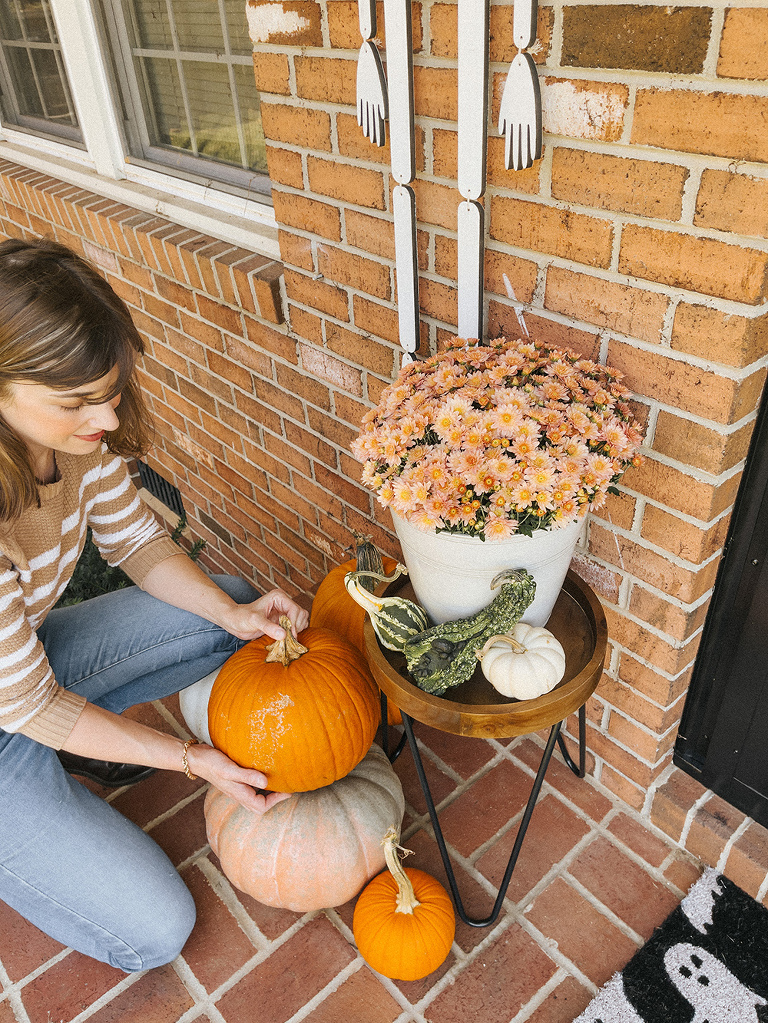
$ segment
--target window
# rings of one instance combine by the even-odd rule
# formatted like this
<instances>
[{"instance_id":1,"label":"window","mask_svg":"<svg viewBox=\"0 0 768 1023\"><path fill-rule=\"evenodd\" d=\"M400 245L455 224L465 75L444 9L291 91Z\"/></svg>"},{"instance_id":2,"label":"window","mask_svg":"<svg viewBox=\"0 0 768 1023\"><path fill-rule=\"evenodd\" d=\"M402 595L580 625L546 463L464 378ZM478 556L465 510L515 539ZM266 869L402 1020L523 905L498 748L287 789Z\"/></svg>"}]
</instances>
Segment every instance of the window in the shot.
<instances>
[{"instance_id":1,"label":"window","mask_svg":"<svg viewBox=\"0 0 768 1023\"><path fill-rule=\"evenodd\" d=\"M132 156L150 163L159 163L183 174L202 175L216 180L224 187L268 191L265 145L261 125L259 98L253 75L252 52L243 0L113 0L103 3L104 16L127 111L126 133Z\"/></svg>"},{"instance_id":2,"label":"window","mask_svg":"<svg viewBox=\"0 0 768 1023\"><path fill-rule=\"evenodd\" d=\"M82 144L82 138L52 14L48 0L8 0L0 5L0 82L2 120L42 134L61 138Z\"/></svg>"},{"instance_id":3,"label":"window","mask_svg":"<svg viewBox=\"0 0 768 1023\"><path fill-rule=\"evenodd\" d=\"M255 84L245 0L0 0L0 156L178 223L279 259L277 230L271 204L258 91Z\"/></svg>"}]
</instances>

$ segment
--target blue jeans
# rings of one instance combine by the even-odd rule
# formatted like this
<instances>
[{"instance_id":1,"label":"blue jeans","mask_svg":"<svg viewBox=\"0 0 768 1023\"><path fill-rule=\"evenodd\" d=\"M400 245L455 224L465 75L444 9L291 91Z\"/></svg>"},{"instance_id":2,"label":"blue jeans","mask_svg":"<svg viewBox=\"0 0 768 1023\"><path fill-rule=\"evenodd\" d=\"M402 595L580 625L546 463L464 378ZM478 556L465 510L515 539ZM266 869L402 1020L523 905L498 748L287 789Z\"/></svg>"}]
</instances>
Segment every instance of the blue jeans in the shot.
<instances>
[{"instance_id":1,"label":"blue jeans","mask_svg":"<svg viewBox=\"0 0 768 1023\"><path fill-rule=\"evenodd\" d=\"M170 963L184 946L195 920L195 906L190 894L168 857L146 833L64 771L54 751L24 736L0 731L0 899L42 930L64 944L130 973ZM118 714L133 705L165 697L197 681L221 665L243 642L198 616L172 607L133 586L69 607L52 610L38 632L59 684ZM215 577L215 581L240 604L259 596L245 582L231 577Z\"/></svg>"}]
</instances>

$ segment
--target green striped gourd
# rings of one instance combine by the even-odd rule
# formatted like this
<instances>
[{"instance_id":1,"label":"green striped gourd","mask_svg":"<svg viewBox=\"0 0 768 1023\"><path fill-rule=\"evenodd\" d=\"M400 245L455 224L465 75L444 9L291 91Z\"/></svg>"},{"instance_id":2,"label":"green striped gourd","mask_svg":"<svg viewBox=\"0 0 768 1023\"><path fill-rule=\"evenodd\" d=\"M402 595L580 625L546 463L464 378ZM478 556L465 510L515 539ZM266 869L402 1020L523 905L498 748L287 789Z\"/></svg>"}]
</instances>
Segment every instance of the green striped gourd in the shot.
<instances>
[{"instance_id":1,"label":"green striped gourd","mask_svg":"<svg viewBox=\"0 0 768 1023\"><path fill-rule=\"evenodd\" d=\"M513 570L508 569L498 574L491 582L492 590L501 583L501 590L491 603L472 616L434 626L407 640L403 648L409 671L420 689L439 696L447 689L460 684L471 677L477 664L476 651L482 647L488 638L496 634L509 632L518 622L534 599L536 586L534 578L525 569Z\"/></svg>"},{"instance_id":2,"label":"green striped gourd","mask_svg":"<svg viewBox=\"0 0 768 1023\"><path fill-rule=\"evenodd\" d=\"M376 634L383 646L392 650L401 651L409 638L419 635L428 627L429 623L426 613L419 605L407 599L393 596L387 597L380 597L370 592L365 586L363 579L391 582L406 572L405 566L399 563L391 577L368 571L355 571L347 573L345 577L345 587L352 598L367 611Z\"/></svg>"}]
</instances>

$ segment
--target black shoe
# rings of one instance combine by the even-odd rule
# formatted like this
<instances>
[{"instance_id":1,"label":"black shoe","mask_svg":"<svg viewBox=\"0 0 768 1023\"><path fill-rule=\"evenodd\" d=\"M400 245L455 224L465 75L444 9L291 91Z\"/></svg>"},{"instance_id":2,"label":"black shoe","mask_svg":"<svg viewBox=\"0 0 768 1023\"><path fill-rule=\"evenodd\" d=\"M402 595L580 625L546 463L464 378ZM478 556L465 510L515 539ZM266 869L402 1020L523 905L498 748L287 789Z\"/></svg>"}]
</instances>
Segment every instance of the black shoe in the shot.
<instances>
[{"instance_id":1,"label":"black shoe","mask_svg":"<svg viewBox=\"0 0 768 1023\"><path fill-rule=\"evenodd\" d=\"M139 765L111 762L88 758L72 754L60 749L57 754L62 765L69 774L82 776L107 787L118 787L133 784L150 776L155 772L155 768Z\"/></svg>"}]
</instances>

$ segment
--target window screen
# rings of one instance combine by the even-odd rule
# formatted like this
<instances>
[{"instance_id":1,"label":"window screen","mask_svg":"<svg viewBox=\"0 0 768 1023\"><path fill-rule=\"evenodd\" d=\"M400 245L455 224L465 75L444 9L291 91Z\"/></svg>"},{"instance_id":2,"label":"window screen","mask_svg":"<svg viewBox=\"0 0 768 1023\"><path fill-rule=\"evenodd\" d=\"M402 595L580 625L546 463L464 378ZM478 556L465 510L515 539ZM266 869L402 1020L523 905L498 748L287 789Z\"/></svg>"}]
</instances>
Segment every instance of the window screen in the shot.
<instances>
[{"instance_id":1,"label":"window screen","mask_svg":"<svg viewBox=\"0 0 768 1023\"><path fill-rule=\"evenodd\" d=\"M258 92L255 85L244 0L112 0L103 4L112 44L120 58L119 76L130 101L127 108L129 146L134 157L199 177L209 178L238 189L269 191Z\"/></svg>"}]
</instances>

